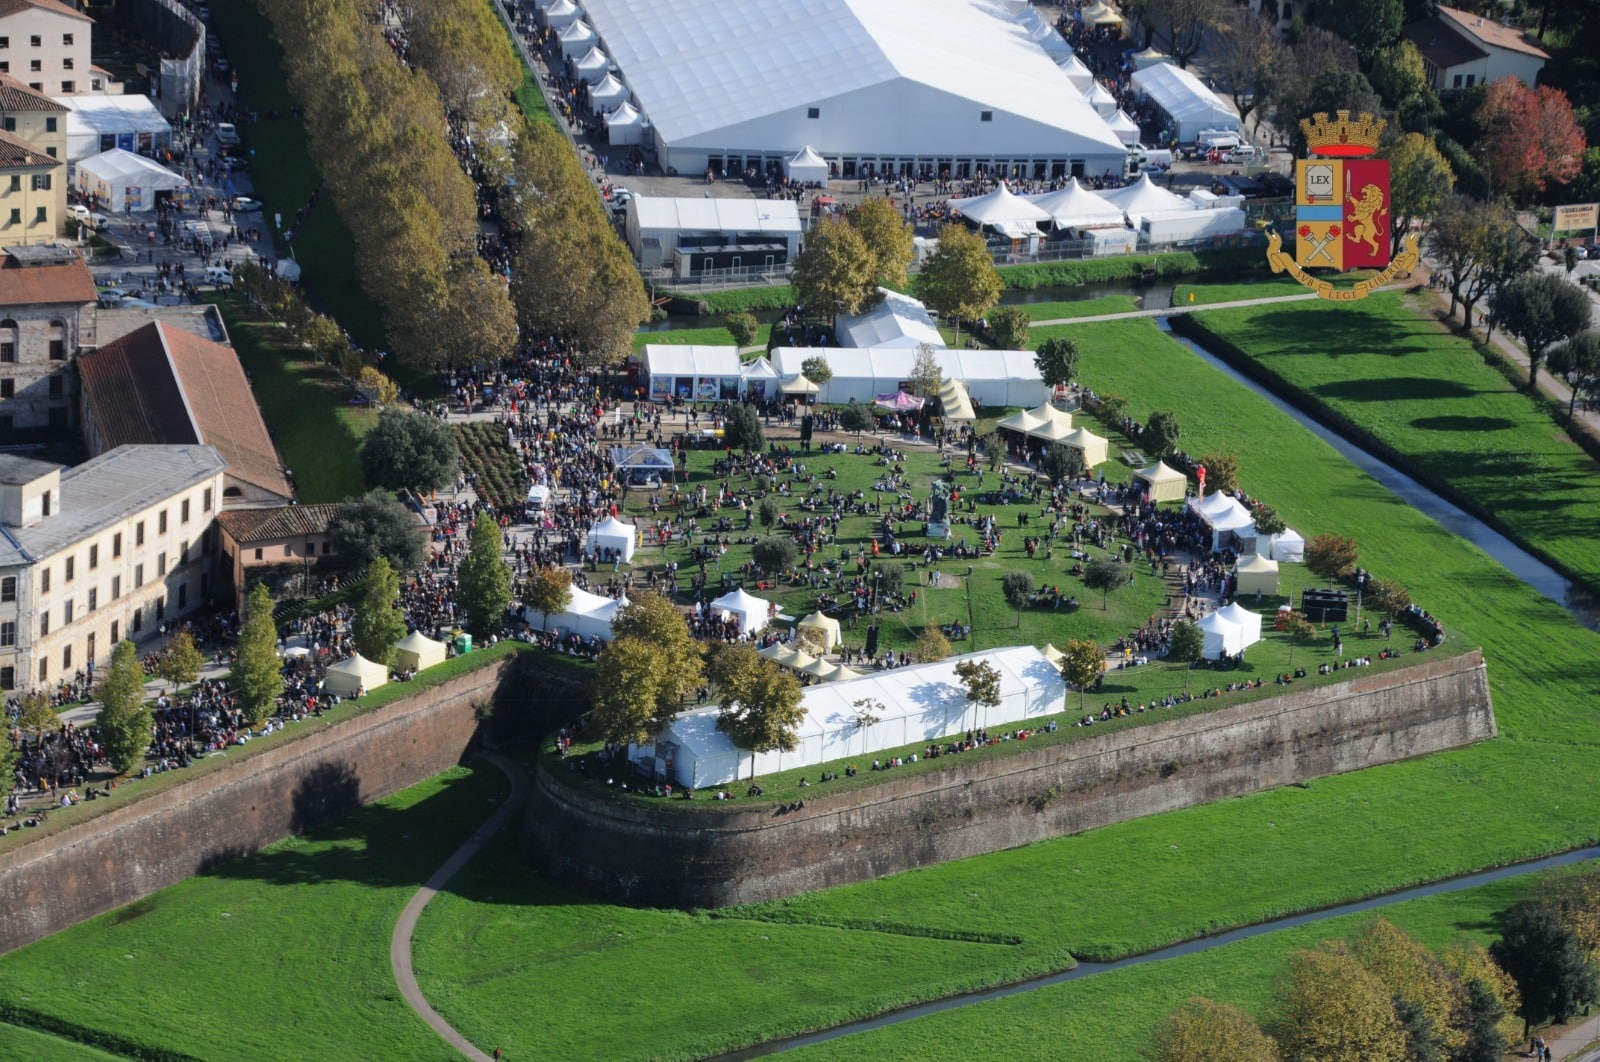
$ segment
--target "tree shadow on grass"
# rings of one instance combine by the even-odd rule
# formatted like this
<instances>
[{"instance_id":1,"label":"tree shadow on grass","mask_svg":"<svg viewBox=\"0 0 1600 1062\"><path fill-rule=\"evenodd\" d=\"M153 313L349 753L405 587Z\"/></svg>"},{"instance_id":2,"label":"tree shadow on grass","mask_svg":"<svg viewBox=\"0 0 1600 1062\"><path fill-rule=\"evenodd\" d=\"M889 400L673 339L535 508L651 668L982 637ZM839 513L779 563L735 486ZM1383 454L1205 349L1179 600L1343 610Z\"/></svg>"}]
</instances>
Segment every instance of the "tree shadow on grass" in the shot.
<instances>
[{"instance_id":1,"label":"tree shadow on grass","mask_svg":"<svg viewBox=\"0 0 1600 1062\"><path fill-rule=\"evenodd\" d=\"M1514 429L1518 425L1510 419L1498 417L1457 415L1419 418L1410 421L1411 426L1423 430L1449 432L1494 432Z\"/></svg>"},{"instance_id":2,"label":"tree shadow on grass","mask_svg":"<svg viewBox=\"0 0 1600 1062\"><path fill-rule=\"evenodd\" d=\"M1452 398L1468 398L1478 394L1477 390L1457 381L1430 377L1389 377L1338 381L1318 385L1310 389L1312 393L1325 400L1370 401L1425 400Z\"/></svg>"}]
</instances>

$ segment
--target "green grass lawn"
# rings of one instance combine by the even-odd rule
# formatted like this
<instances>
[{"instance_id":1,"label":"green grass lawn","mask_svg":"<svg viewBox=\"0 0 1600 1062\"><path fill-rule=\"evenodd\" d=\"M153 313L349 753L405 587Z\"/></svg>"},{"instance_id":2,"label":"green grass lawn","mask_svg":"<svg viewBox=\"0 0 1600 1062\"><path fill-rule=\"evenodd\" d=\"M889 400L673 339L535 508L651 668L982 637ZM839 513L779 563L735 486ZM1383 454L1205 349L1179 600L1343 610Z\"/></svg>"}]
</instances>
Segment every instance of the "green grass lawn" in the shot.
<instances>
[{"instance_id":1,"label":"green grass lawn","mask_svg":"<svg viewBox=\"0 0 1600 1062\"><path fill-rule=\"evenodd\" d=\"M0 1022L0 1055L22 1062L92 1062L126 1057L47 1033Z\"/></svg>"},{"instance_id":2,"label":"green grass lawn","mask_svg":"<svg viewBox=\"0 0 1600 1062\"><path fill-rule=\"evenodd\" d=\"M283 328L257 315L241 297L221 294L209 297L220 306L228 329L284 463L291 470L298 499L305 504L337 502L365 490L359 455L361 440L376 423L378 413L371 407L349 405L350 386L330 367L318 361L306 348L284 341Z\"/></svg>"},{"instance_id":3,"label":"green grass lawn","mask_svg":"<svg viewBox=\"0 0 1600 1062\"><path fill-rule=\"evenodd\" d=\"M1027 311L1031 319L1035 321L1094 316L1117 313L1131 312L1139 308L1135 297L1130 295L1108 295L1089 299L1026 303L1017 304Z\"/></svg>"},{"instance_id":4,"label":"green grass lawn","mask_svg":"<svg viewBox=\"0 0 1600 1062\"><path fill-rule=\"evenodd\" d=\"M83 1029L114 1033L133 1042L210 1059L306 1058L451 1058L455 1053L406 1006L395 987L389 963L389 934L400 911L417 887L506 796L506 780L495 768L457 768L352 814L329 828L279 844L8 955L0 964L0 995Z\"/></svg>"},{"instance_id":5,"label":"green grass lawn","mask_svg":"<svg viewBox=\"0 0 1600 1062\"><path fill-rule=\"evenodd\" d=\"M1600 594L1600 552L1594 541L1600 484L1594 461L1539 408L1463 340L1399 293L1385 291L1358 302L1334 305L1321 302L1214 311L1184 323L1218 355L1239 361L1309 407L1376 444L1380 454L1394 454L1406 470L1444 488L1453 501L1474 512L1512 539Z\"/></svg>"}]
</instances>

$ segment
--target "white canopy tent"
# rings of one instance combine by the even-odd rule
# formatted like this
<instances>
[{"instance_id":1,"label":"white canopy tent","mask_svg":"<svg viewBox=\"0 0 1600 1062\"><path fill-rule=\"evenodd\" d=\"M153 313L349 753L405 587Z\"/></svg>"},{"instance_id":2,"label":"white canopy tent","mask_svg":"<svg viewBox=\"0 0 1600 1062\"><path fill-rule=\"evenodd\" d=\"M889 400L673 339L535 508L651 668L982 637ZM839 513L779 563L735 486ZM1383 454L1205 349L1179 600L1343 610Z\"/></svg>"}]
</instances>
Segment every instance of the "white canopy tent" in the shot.
<instances>
[{"instance_id":1,"label":"white canopy tent","mask_svg":"<svg viewBox=\"0 0 1600 1062\"><path fill-rule=\"evenodd\" d=\"M813 629L823 637L823 651L831 651L842 639L841 626L838 620L818 612L814 612L798 621L797 628Z\"/></svg>"},{"instance_id":2,"label":"white canopy tent","mask_svg":"<svg viewBox=\"0 0 1600 1062\"><path fill-rule=\"evenodd\" d=\"M1027 36L1053 59L1058 61L1074 54L1072 47L1048 19L1033 6L1027 5L1017 17L1019 22Z\"/></svg>"},{"instance_id":3,"label":"white canopy tent","mask_svg":"<svg viewBox=\"0 0 1600 1062\"><path fill-rule=\"evenodd\" d=\"M1037 224L1051 220L1046 212L1028 200L1013 193L1003 180L994 190L979 196L949 199L948 207L977 226L1011 236L1037 234Z\"/></svg>"},{"instance_id":4,"label":"white canopy tent","mask_svg":"<svg viewBox=\"0 0 1600 1062\"><path fill-rule=\"evenodd\" d=\"M853 756L866 758L881 750L939 740L975 727L998 728L1062 712L1067 689L1057 670L1036 647L1022 646L1002 648L842 681L827 681L806 688L801 701L806 715L798 727L796 750L755 753L735 747L726 733L717 729L718 709L703 709L682 714L648 744L630 746L629 757L649 772L695 788L725 785L747 776L816 765ZM964 660L987 660L1000 674L1000 705L984 708L969 702L953 668ZM874 700L877 721L866 727L859 725L861 700Z\"/></svg>"},{"instance_id":5,"label":"white canopy tent","mask_svg":"<svg viewBox=\"0 0 1600 1062\"><path fill-rule=\"evenodd\" d=\"M1098 1L1081 9L1081 17L1084 24L1090 26L1119 25L1125 21L1119 13L1107 4Z\"/></svg>"},{"instance_id":6,"label":"white canopy tent","mask_svg":"<svg viewBox=\"0 0 1600 1062\"><path fill-rule=\"evenodd\" d=\"M710 607L713 612L736 617L740 634L747 636L758 632L768 626L772 612L771 603L748 593L741 587L711 602Z\"/></svg>"},{"instance_id":7,"label":"white canopy tent","mask_svg":"<svg viewBox=\"0 0 1600 1062\"><path fill-rule=\"evenodd\" d=\"M388 683L388 668L384 665L367 659L358 653L327 668L323 689L338 695L352 697L374 690Z\"/></svg>"},{"instance_id":8,"label":"white canopy tent","mask_svg":"<svg viewBox=\"0 0 1600 1062\"><path fill-rule=\"evenodd\" d=\"M784 166L786 175L793 181L805 183L816 183L826 186L830 176L830 166L826 159L813 149L810 145L806 145L802 150L786 160Z\"/></svg>"},{"instance_id":9,"label":"white canopy tent","mask_svg":"<svg viewBox=\"0 0 1600 1062\"><path fill-rule=\"evenodd\" d=\"M1197 204L1186 198L1156 185L1147 173L1142 173L1138 179L1121 188L1097 193L1100 198L1116 207L1135 220L1149 214L1166 213L1198 209Z\"/></svg>"},{"instance_id":10,"label":"white canopy tent","mask_svg":"<svg viewBox=\"0 0 1600 1062\"><path fill-rule=\"evenodd\" d=\"M1062 445L1079 450L1083 453L1085 466L1091 469L1105 462L1109 456L1109 442L1105 437L1101 437L1085 428L1080 427L1060 441Z\"/></svg>"},{"instance_id":11,"label":"white canopy tent","mask_svg":"<svg viewBox=\"0 0 1600 1062\"><path fill-rule=\"evenodd\" d=\"M666 401L675 396L685 401L736 400L741 397L742 367L736 346L646 344L642 363L649 378L649 393L653 401Z\"/></svg>"},{"instance_id":12,"label":"white canopy tent","mask_svg":"<svg viewBox=\"0 0 1600 1062\"><path fill-rule=\"evenodd\" d=\"M1114 97L1100 82L1095 81L1084 95L1087 101L1101 117L1107 119L1119 112L1119 105Z\"/></svg>"},{"instance_id":13,"label":"white canopy tent","mask_svg":"<svg viewBox=\"0 0 1600 1062\"><path fill-rule=\"evenodd\" d=\"M609 640L611 633L611 624L617 612L629 603L626 598L613 599L572 586L569 591L569 601L566 609L549 617L547 628L550 630L576 634L583 638L596 637ZM544 618L530 609L524 609L524 618L531 623Z\"/></svg>"},{"instance_id":14,"label":"white canopy tent","mask_svg":"<svg viewBox=\"0 0 1600 1062\"><path fill-rule=\"evenodd\" d=\"M1189 498L1189 506L1213 531L1212 550L1226 549L1230 534L1238 534L1242 538L1254 538L1254 522L1249 510L1235 498L1219 491L1202 498Z\"/></svg>"},{"instance_id":15,"label":"white canopy tent","mask_svg":"<svg viewBox=\"0 0 1600 1062\"><path fill-rule=\"evenodd\" d=\"M395 664L397 668L421 671L443 662L447 656L447 648L444 643L428 638L419 631L413 631L395 644Z\"/></svg>"},{"instance_id":16,"label":"white canopy tent","mask_svg":"<svg viewBox=\"0 0 1600 1062\"><path fill-rule=\"evenodd\" d=\"M1185 474L1159 461L1143 469L1137 470L1134 475L1145 482L1152 503L1182 500L1187 492L1187 478Z\"/></svg>"},{"instance_id":17,"label":"white canopy tent","mask_svg":"<svg viewBox=\"0 0 1600 1062\"><path fill-rule=\"evenodd\" d=\"M553 3L545 4L541 2L541 17L546 25L552 29L561 30L575 22L581 18L582 13L578 6L570 0L554 0Z\"/></svg>"},{"instance_id":18,"label":"white canopy tent","mask_svg":"<svg viewBox=\"0 0 1600 1062\"><path fill-rule=\"evenodd\" d=\"M1137 143L1140 137L1140 126L1125 111L1118 109L1115 114L1107 118L1107 126L1126 144L1131 145Z\"/></svg>"},{"instance_id":19,"label":"white canopy tent","mask_svg":"<svg viewBox=\"0 0 1600 1062\"><path fill-rule=\"evenodd\" d=\"M642 114L629 103L625 102L605 114L603 120L606 126L608 143L615 145L632 145L645 143L647 124Z\"/></svg>"},{"instance_id":20,"label":"white canopy tent","mask_svg":"<svg viewBox=\"0 0 1600 1062\"><path fill-rule=\"evenodd\" d=\"M966 387L962 381L946 377L942 381L939 398L942 418L951 421L972 421L976 419L976 414Z\"/></svg>"},{"instance_id":21,"label":"white canopy tent","mask_svg":"<svg viewBox=\"0 0 1600 1062\"><path fill-rule=\"evenodd\" d=\"M1192 142L1201 129L1239 130L1241 124L1239 116L1232 104L1218 96L1191 72L1170 63L1156 63L1136 69L1131 79L1134 88L1147 96L1170 117L1179 141Z\"/></svg>"},{"instance_id":22,"label":"white canopy tent","mask_svg":"<svg viewBox=\"0 0 1600 1062\"><path fill-rule=\"evenodd\" d=\"M143 94L124 95L85 95L54 97L55 102L69 108L66 122L68 162L75 162L114 148L132 152L163 151L171 147L172 128L153 101Z\"/></svg>"},{"instance_id":23,"label":"white canopy tent","mask_svg":"<svg viewBox=\"0 0 1600 1062\"><path fill-rule=\"evenodd\" d=\"M828 363L833 375L826 385L820 385L818 396L823 403L842 404L852 400L869 404L877 395L895 393L911 377L918 350L904 347L838 348L779 347L770 352L776 369L785 381L801 374L805 360L818 356ZM1052 389L1044 383L1032 351L941 349L932 352L942 376L963 382L973 403L988 406L1033 406L1049 401Z\"/></svg>"},{"instance_id":24,"label":"white canopy tent","mask_svg":"<svg viewBox=\"0 0 1600 1062\"><path fill-rule=\"evenodd\" d=\"M759 357L751 361L744 363L741 370L742 387L745 393L764 398L771 397L779 393L779 375L766 357Z\"/></svg>"},{"instance_id":25,"label":"white canopy tent","mask_svg":"<svg viewBox=\"0 0 1600 1062\"><path fill-rule=\"evenodd\" d=\"M997 420L996 427L1025 434L1047 422L1046 420L1030 410L1022 410Z\"/></svg>"},{"instance_id":26,"label":"white canopy tent","mask_svg":"<svg viewBox=\"0 0 1600 1062\"><path fill-rule=\"evenodd\" d=\"M1287 527L1284 531L1272 536L1269 545L1267 555L1278 563L1300 563L1304 562L1305 539L1297 532Z\"/></svg>"},{"instance_id":27,"label":"white canopy tent","mask_svg":"<svg viewBox=\"0 0 1600 1062\"><path fill-rule=\"evenodd\" d=\"M1058 65L1069 81L1079 92L1086 92L1095 80L1092 72L1075 53L1069 57L1062 59L1058 59Z\"/></svg>"},{"instance_id":28,"label":"white canopy tent","mask_svg":"<svg viewBox=\"0 0 1600 1062\"><path fill-rule=\"evenodd\" d=\"M860 314L836 316L835 333L841 346L857 348L872 347L916 347L926 344L937 349L947 345L923 303L915 298L879 287L882 299L875 307Z\"/></svg>"},{"instance_id":29,"label":"white canopy tent","mask_svg":"<svg viewBox=\"0 0 1600 1062\"><path fill-rule=\"evenodd\" d=\"M632 444L627 446L619 446L611 448L610 457L613 468L619 471L640 471L653 473L665 481L671 478L675 469L672 451L642 444Z\"/></svg>"},{"instance_id":30,"label":"white canopy tent","mask_svg":"<svg viewBox=\"0 0 1600 1062\"><path fill-rule=\"evenodd\" d=\"M181 199L187 198L190 187L187 180L153 160L120 148L116 148L78 161L74 166L74 183L78 192L98 204L100 208L120 214L128 212L148 212L155 208L158 194L165 193Z\"/></svg>"},{"instance_id":31,"label":"white canopy tent","mask_svg":"<svg viewBox=\"0 0 1600 1062\"><path fill-rule=\"evenodd\" d=\"M1225 607L1217 611L1216 615L1229 622L1238 626L1241 632L1240 651L1260 641L1263 622L1262 615L1244 607L1236 600Z\"/></svg>"},{"instance_id":32,"label":"white canopy tent","mask_svg":"<svg viewBox=\"0 0 1600 1062\"><path fill-rule=\"evenodd\" d=\"M804 395L817 395L820 391L820 386L801 373L783 377L780 382L780 393L787 395L797 394Z\"/></svg>"},{"instance_id":33,"label":"white canopy tent","mask_svg":"<svg viewBox=\"0 0 1600 1062\"><path fill-rule=\"evenodd\" d=\"M563 59L569 61L587 52L598 43L599 36L586 21L579 19L568 24L557 33Z\"/></svg>"},{"instance_id":34,"label":"white canopy tent","mask_svg":"<svg viewBox=\"0 0 1600 1062\"><path fill-rule=\"evenodd\" d=\"M1084 187L1071 177L1061 189L1026 197L1036 206L1045 211L1055 229L1072 228L1116 227L1123 225L1123 210L1105 199L1101 195Z\"/></svg>"},{"instance_id":35,"label":"white canopy tent","mask_svg":"<svg viewBox=\"0 0 1600 1062\"><path fill-rule=\"evenodd\" d=\"M1239 596L1255 594L1277 595L1279 591L1279 567L1278 562L1258 554L1252 554L1242 558L1235 567L1236 591Z\"/></svg>"},{"instance_id":36,"label":"white canopy tent","mask_svg":"<svg viewBox=\"0 0 1600 1062\"><path fill-rule=\"evenodd\" d=\"M784 643L776 643L757 651L758 655L779 665L797 670L810 665L816 658L793 645Z\"/></svg>"},{"instance_id":37,"label":"white canopy tent","mask_svg":"<svg viewBox=\"0 0 1600 1062\"><path fill-rule=\"evenodd\" d=\"M604 78L590 88L589 96L592 112L598 115L602 115L631 100L631 93L623 82L613 73L608 73Z\"/></svg>"},{"instance_id":38,"label":"white canopy tent","mask_svg":"<svg viewBox=\"0 0 1600 1062\"><path fill-rule=\"evenodd\" d=\"M1140 69L1150 66L1171 61L1171 56L1158 50L1152 46L1136 53L1131 57L1136 69Z\"/></svg>"},{"instance_id":39,"label":"white canopy tent","mask_svg":"<svg viewBox=\"0 0 1600 1062\"><path fill-rule=\"evenodd\" d=\"M631 562L636 547L637 537L637 529L635 525L623 522L614 516L608 515L590 528L588 534L589 548L596 553L608 548L619 554L623 562Z\"/></svg>"},{"instance_id":40,"label":"white canopy tent","mask_svg":"<svg viewBox=\"0 0 1600 1062\"><path fill-rule=\"evenodd\" d=\"M996 427L1031 435L1054 426L1064 436L1073 430L1073 418L1071 414L1058 409L1051 402L1045 402L1031 409L1023 410L996 421Z\"/></svg>"},{"instance_id":41,"label":"white canopy tent","mask_svg":"<svg viewBox=\"0 0 1600 1062\"><path fill-rule=\"evenodd\" d=\"M1213 612L1200 621L1199 625L1203 636L1202 656L1209 659L1219 659L1242 652L1244 647L1244 631L1238 624L1230 621L1217 612Z\"/></svg>"},{"instance_id":42,"label":"white canopy tent","mask_svg":"<svg viewBox=\"0 0 1600 1062\"><path fill-rule=\"evenodd\" d=\"M597 84L609 74L613 65L610 57L597 44L571 63L574 77L587 84Z\"/></svg>"}]
</instances>

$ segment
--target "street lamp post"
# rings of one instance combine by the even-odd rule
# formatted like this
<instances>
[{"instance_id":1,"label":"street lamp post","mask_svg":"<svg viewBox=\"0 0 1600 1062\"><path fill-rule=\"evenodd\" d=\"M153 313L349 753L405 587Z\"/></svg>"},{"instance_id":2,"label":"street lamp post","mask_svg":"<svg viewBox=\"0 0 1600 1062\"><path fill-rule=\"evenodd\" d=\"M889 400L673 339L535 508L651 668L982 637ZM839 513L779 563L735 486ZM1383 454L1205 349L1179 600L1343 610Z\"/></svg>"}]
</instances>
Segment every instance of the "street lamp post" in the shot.
<instances>
[{"instance_id":1,"label":"street lamp post","mask_svg":"<svg viewBox=\"0 0 1600 1062\"><path fill-rule=\"evenodd\" d=\"M1364 585L1367 580L1368 576L1365 571L1358 571L1356 575L1356 580L1358 595L1357 613L1356 614L1355 623L1359 624L1361 620L1362 600Z\"/></svg>"}]
</instances>

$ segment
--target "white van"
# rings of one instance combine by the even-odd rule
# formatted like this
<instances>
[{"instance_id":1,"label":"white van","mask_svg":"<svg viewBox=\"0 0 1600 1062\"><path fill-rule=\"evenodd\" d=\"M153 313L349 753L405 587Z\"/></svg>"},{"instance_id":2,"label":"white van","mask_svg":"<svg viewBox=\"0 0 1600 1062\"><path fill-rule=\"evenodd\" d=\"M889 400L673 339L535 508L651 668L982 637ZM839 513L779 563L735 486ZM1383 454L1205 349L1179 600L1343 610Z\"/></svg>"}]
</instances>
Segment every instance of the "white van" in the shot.
<instances>
[{"instance_id":1,"label":"white van","mask_svg":"<svg viewBox=\"0 0 1600 1062\"><path fill-rule=\"evenodd\" d=\"M233 123L220 123L216 126L215 133L217 139L221 144L229 146L236 146L240 144L240 138Z\"/></svg>"},{"instance_id":2,"label":"white van","mask_svg":"<svg viewBox=\"0 0 1600 1062\"><path fill-rule=\"evenodd\" d=\"M527 496L525 506L525 514L530 519L539 519L549 504L551 491L549 487L541 484L530 487Z\"/></svg>"},{"instance_id":3,"label":"white van","mask_svg":"<svg viewBox=\"0 0 1600 1062\"><path fill-rule=\"evenodd\" d=\"M1215 149L1226 150L1239 147L1243 142L1238 132L1232 130L1208 129L1199 131L1196 137L1196 146L1203 151L1207 151Z\"/></svg>"},{"instance_id":4,"label":"white van","mask_svg":"<svg viewBox=\"0 0 1600 1062\"><path fill-rule=\"evenodd\" d=\"M230 269L220 266L208 266L205 271L205 282L220 288L231 288L234 281L233 275Z\"/></svg>"}]
</instances>

